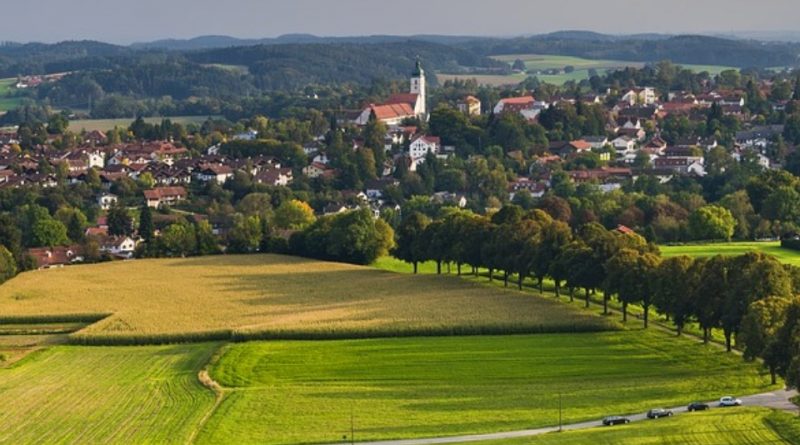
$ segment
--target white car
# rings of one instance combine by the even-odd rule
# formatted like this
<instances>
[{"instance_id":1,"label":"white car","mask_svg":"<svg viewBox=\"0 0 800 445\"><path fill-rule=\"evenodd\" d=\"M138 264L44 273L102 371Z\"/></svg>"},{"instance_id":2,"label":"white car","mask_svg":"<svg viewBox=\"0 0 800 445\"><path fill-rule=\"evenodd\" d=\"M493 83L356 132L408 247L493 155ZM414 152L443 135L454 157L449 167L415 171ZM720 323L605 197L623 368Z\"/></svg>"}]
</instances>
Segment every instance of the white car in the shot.
<instances>
[{"instance_id":1,"label":"white car","mask_svg":"<svg viewBox=\"0 0 800 445\"><path fill-rule=\"evenodd\" d=\"M724 396L726 397L722 397L719 401L719 406L722 407L727 407L740 406L742 405L742 401L740 399L732 397L733 396Z\"/></svg>"}]
</instances>

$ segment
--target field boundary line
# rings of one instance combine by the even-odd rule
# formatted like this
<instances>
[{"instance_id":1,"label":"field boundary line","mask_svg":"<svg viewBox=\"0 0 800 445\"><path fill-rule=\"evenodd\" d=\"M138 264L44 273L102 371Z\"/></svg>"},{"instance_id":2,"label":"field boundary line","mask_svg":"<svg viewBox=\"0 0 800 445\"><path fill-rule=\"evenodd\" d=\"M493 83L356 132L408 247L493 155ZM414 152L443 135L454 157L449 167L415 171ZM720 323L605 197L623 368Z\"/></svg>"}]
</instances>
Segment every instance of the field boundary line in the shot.
<instances>
[{"instance_id":1,"label":"field boundary line","mask_svg":"<svg viewBox=\"0 0 800 445\"><path fill-rule=\"evenodd\" d=\"M186 443L191 444L195 444L199 434L222 403L227 393L221 384L212 378L209 371L212 366L217 363L223 354L226 344L222 344L214 351L209 360L205 365L198 373L197 377L200 384L214 393L215 397L215 403L201 419L191 433Z\"/></svg>"}]
</instances>

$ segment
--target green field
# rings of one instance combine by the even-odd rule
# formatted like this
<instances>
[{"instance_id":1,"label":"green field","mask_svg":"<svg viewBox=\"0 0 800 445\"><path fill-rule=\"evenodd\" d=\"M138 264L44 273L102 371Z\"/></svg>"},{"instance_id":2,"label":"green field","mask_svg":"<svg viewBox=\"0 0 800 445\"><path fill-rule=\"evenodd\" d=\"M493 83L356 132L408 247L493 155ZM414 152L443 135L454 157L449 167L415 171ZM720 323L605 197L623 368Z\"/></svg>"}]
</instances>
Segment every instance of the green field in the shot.
<instances>
[{"instance_id":1,"label":"green field","mask_svg":"<svg viewBox=\"0 0 800 445\"><path fill-rule=\"evenodd\" d=\"M212 344L134 347L120 348L55 346L48 350L32 354L12 368L0 370L0 426L0 443L85 443L115 443L124 444L167 443L186 444L214 405L215 395L199 383L197 374L216 348Z\"/></svg>"},{"instance_id":2,"label":"green field","mask_svg":"<svg viewBox=\"0 0 800 445\"><path fill-rule=\"evenodd\" d=\"M756 365L743 363L740 358L687 339L676 339L654 330L585 334L543 334L537 335L356 340L321 342L257 342L229 345L220 361L211 369L211 376L226 388L227 396L199 436L199 443L330 443L349 433L352 411L357 440L403 438L503 431L557 424L558 393L562 393L565 423L596 419L608 414L641 412L653 406L681 405L695 399L713 399L724 393L738 394L764 392L770 388L768 378L760 374Z\"/></svg>"},{"instance_id":3,"label":"green field","mask_svg":"<svg viewBox=\"0 0 800 445\"><path fill-rule=\"evenodd\" d=\"M0 79L0 112L8 111L20 105L22 98L16 97L7 97L13 90L14 92L13 86L17 80L16 78L7 78L5 79Z\"/></svg>"},{"instance_id":4,"label":"green field","mask_svg":"<svg viewBox=\"0 0 800 445\"><path fill-rule=\"evenodd\" d=\"M597 59L589 59L569 56L553 55L520 54L522 55L511 55L493 56L494 59L511 64L518 59L523 60L529 74L493 75L455 75L441 73L437 75L439 81L458 79L464 80L475 78L480 84L498 86L520 83L529 75L537 77L540 81L557 85L561 85L568 81L573 80L577 82L589 78L589 70L594 69L601 75L605 74L609 71L623 69L627 67L642 68L645 64L641 62L637 62ZM681 64L681 66L697 72L706 71L713 75L719 74L723 70L736 68L722 66ZM562 69L566 66L572 66L576 69L570 73L563 72L553 75L538 74L535 72L551 69Z\"/></svg>"},{"instance_id":5,"label":"green field","mask_svg":"<svg viewBox=\"0 0 800 445\"><path fill-rule=\"evenodd\" d=\"M714 410L677 416L672 418L641 422L623 426L570 432L554 433L529 438L476 442L482 445L580 445L586 444L601 445L739 445L800 444L800 421L796 415L759 408L742 408L727 410Z\"/></svg>"},{"instance_id":6,"label":"green field","mask_svg":"<svg viewBox=\"0 0 800 445\"><path fill-rule=\"evenodd\" d=\"M158 343L168 341L291 338L337 338L425 335L532 333L616 329L618 325L584 310L510 290L492 288L455 277L397 274L372 268L276 255L232 255L226 256L117 262L26 272L0 286L0 313L7 322L15 317L63 317L70 314L110 315L74 334L73 339L94 344Z\"/></svg>"},{"instance_id":7,"label":"green field","mask_svg":"<svg viewBox=\"0 0 800 445\"><path fill-rule=\"evenodd\" d=\"M116 127L125 128L129 127L135 118L108 119L99 119L77 120L70 121L69 126L69 130L75 132L79 132L83 130L90 131L98 130L103 131L111 130ZM158 124L164 119L169 119L174 123L178 123L183 125L194 124L200 125L207 120L209 116L171 116L169 117L150 117L144 118L145 122L152 124ZM219 118L219 116L211 116L213 118Z\"/></svg>"},{"instance_id":8,"label":"green field","mask_svg":"<svg viewBox=\"0 0 800 445\"><path fill-rule=\"evenodd\" d=\"M780 247L780 242L733 242L729 243L719 243L680 245L676 246L660 246L661 253L664 257L683 255L694 257L702 257L713 256L718 254L731 256L740 255L750 252L760 252L774 256L784 263L800 266L800 252Z\"/></svg>"}]
</instances>

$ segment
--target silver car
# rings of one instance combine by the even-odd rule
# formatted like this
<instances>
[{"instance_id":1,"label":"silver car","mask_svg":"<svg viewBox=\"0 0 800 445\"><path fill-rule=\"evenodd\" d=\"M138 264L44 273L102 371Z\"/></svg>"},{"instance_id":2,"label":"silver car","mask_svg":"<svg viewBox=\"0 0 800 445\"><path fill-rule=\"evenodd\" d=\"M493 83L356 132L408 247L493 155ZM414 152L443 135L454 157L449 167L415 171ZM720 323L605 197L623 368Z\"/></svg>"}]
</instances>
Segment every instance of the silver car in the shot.
<instances>
[{"instance_id":1,"label":"silver car","mask_svg":"<svg viewBox=\"0 0 800 445\"><path fill-rule=\"evenodd\" d=\"M743 402L739 399L731 396L724 396L726 397L722 397L719 401L719 406L722 407L728 407L741 406Z\"/></svg>"}]
</instances>

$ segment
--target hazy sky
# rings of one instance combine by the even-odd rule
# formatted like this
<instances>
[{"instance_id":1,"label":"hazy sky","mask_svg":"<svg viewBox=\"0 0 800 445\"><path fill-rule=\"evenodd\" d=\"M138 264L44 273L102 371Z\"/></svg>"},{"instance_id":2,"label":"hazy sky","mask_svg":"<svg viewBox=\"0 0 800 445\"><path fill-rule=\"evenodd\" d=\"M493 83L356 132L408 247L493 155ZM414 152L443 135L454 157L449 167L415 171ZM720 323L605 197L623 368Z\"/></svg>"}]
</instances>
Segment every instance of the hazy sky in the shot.
<instances>
[{"instance_id":1,"label":"hazy sky","mask_svg":"<svg viewBox=\"0 0 800 445\"><path fill-rule=\"evenodd\" d=\"M310 33L318 35L412 34L503 35L533 34L566 29L579 29L620 34L644 32L674 33L767 30L800 31L800 11L795 0L461 0L80 0L0 0L0 40L49 42L70 39L92 39L118 43L127 43L165 38L184 38L210 34L222 34L240 37L269 37L289 33Z\"/></svg>"}]
</instances>

